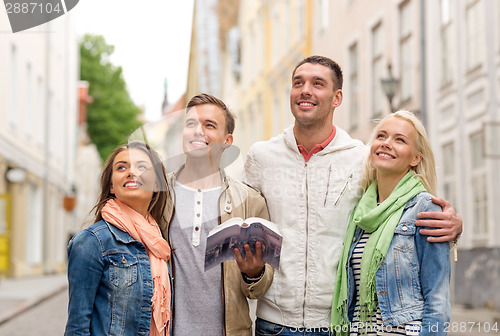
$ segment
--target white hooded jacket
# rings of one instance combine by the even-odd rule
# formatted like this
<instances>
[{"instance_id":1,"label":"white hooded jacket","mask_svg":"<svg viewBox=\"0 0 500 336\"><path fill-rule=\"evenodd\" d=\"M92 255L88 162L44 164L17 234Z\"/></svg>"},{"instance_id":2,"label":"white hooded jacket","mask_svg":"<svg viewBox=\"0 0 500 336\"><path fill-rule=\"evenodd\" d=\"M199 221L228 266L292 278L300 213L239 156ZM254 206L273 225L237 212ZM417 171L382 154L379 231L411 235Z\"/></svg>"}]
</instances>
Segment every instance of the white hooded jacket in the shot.
<instances>
[{"instance_id":1,"label":"white hooded jacket","mask_svg":"<svg viewBox=\"0 0 500 336\"><path fill-rule=\"evenodd\" d=\"M294 134L292 125L281 134L267 141L255 143L250 149L245 165L246 182L261 191L267 200L271 221L277 225L284 238L281 254L280 269L275 271L272 285L258 302L257 316L268 321L291 327L321 328L330 327L330 315L335 278L349 217L361 194L360 181L362 173L362 163L367 154L367 148L361 141L352 139L345 131L337 127L334 139L321 151L313 155L307 163L299 152Z\"/></svg>"}]
</instances>

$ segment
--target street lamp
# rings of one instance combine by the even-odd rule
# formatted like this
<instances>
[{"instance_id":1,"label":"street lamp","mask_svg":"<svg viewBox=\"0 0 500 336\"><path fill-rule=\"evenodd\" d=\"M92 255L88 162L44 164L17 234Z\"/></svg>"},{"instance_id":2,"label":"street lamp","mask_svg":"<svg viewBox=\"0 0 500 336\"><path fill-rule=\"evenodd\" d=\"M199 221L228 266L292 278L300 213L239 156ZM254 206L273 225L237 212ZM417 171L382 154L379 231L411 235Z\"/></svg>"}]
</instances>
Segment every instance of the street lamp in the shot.
<instances>
[{"instance_id":1,"label":"street lamp","mask_svg":"<svg viewBox=\"0 0 500 336\"><path fill-rule=\"evenodd\" d=\"M394 112L393 105L392 101L399 87L400 80L399 79L394 77L392 73L392 65L388 63L387 67L388 71L388 78L383 78L379 81L381 81L382 88L388 100L390 105L390 109L391 113Z\"/></svg>"}]
</instances>

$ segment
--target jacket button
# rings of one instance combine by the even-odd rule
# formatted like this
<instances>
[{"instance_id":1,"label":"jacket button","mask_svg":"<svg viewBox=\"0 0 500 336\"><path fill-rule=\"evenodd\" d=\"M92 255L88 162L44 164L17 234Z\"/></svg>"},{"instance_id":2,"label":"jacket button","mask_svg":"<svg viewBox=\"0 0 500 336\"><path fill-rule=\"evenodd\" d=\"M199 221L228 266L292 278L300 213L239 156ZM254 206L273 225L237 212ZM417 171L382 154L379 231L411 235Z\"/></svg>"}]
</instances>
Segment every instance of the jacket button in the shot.
<instances>
[{"instance_id":1,"label":"jacket button","mask_svg":"<svg viewBox=\"0 0 500 336\"><path fill-rule=\"evenodd\" d=\"M228 206L227 205L226 210L230 210L230 207Z\"/></svg>"},{"instance_id":2,"label":"jacket button","mask_svg":"<svg viewBox=\"0 0 500 336\"><path fill-rule=\"evenodd\" d=\"M405 224L402 228L402 231L407 231L407 229L408 229L406 225Z\"/></svg>"},{"instance_id":3,"label":"jacket button","mask_svg":"<svg viewBox=\"0 0 500 336\"><path fill-rule=\"evenodd\" d=\"M127 261L125 257L123 256L122 255L122 260L120 261L124 264L128 262Z\"/></svg>"}]
</instances>

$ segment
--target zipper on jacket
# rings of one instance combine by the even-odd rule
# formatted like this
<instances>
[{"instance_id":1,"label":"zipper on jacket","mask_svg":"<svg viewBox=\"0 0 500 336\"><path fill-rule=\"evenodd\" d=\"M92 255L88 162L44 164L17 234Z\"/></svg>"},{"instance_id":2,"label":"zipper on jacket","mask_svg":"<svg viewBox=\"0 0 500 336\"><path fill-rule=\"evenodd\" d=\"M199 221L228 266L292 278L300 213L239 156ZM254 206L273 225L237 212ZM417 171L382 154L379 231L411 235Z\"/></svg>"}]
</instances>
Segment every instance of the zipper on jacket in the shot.
<instances>
[{"instance_id":1,"label":"zipper on jacket","mask_svg":"<svg viewBox=\"0 0 500 336\"><path fill-rule=\"evenodd\" d=\"M302 324L305 325L306 305L306 300L308 281L307 282L308 276L307 268L308 264L308 253L309 243L308 245L309 237L309 212L308 195L308 191L307 184L308 180L307 161L305 164L305 175L306 173L305 181L303 186L304 192L305 190L306 204L306 237L305 262L305 266L304 270L305 278L303 302L303 319Z\"/></svg>"},{"instance_id":2,"label":"zipper on jacket","mask_svg":"<svg viewBox=\"0 0 500 336\"><path fill-rule=\"evenodd\" d=\"M349 186L353 176L353 172L351 172L348 178L348 179L344 185L337 199L334 204L334 206L337 206L339 203L341 199L345 193L348 189L350 190Z\"/></svg>"},{"instance_id":3,"label":"zipper on jacket","mask_svg":"<svg viewBox=\"0 0 500 336\"><path fill-rule=\"evenodd\" d=\"M225 291L224 270L224 263L220 263L221 273L221 285L222 307L222 322L223 336L226 336L226 314L225 295ZM218 209L219 213L218 220L218 225L222 225L222 219L221 204L220 204L224 194L226 193L228 188L229 188L228 184L223 182L223 183L221 193L219 196L218 203ZM227 186L224 188L224 184Z\"/></svg>"},{"instance_id":4,"label":"zipper on jacket","mask_svg":"<svg viewBox=\"0 0 500 336\"><path fill-rule=\"evenodd\" d=\"M325 197L324 202L324 207L326 207L327 200L329 191L330 179L332 167L332 165L330 165L329 168L327 182Z\"/></svg>"},{"instance_id":5,"label":"zipper on jacket","mask_svg":"<svg viewBox=\"0 0 500 336\"><path fill-rule=\"evenodd\" d=\"M226 334L226 314L225 295L224 272L224 266L222 262L221 265L221 290L223 310L222 315L222 321L223 335L225 336Z\"/></svg>"}]
</instances>

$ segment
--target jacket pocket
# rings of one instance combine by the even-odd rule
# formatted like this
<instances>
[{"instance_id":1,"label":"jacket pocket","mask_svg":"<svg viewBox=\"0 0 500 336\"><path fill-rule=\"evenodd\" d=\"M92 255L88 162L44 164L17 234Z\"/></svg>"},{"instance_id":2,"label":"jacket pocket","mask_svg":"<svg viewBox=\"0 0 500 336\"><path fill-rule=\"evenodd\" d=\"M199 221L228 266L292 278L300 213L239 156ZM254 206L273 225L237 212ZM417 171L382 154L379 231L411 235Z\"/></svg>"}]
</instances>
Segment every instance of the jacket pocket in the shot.
<instances>
[{"instance_id":1,"label":"jacket pocket","mask_svg":"<svg viewBox=\"0 0 500 336\"><path fill-rule=\"evenodd\" d=\"M109 279L111 283L120 288L131 286L133 284L137 281L138 261L136 257L130 254L126 253L116 253L118 254L109 255L110 266L109 267Z\"/></svg>"},{"instance_id":2,"label":"jacket pocket","mask_svg":"<svg viewBox=\"0 0 500 336\"><path fill-rule=\"evenodd\" d=\"M399 251L404 252L414 249L414 237L416 232L416 228L414 224L409 222L400 222L396 227L394 231L393 241L392 244L394 249Z\"/></svg>"},{"instance_id":3,"label":"jacket pocket","mask_svg":"<svg viewBox=\"0 0 500 336\"><path fill-rule=\"evenodd\" d=\"M411 222L405 222L403 221L396 226L392 245L393 257L393 265L394 269L392 275L393 279L389 280L396 290L397 296L399 299L395 302L390 303L396 310L403 309L407 309L418 304L420 294L419 288L414 284L419 282L418 275L418 266L415 262L414 254L415 252L415 241L414 241L416 229L415 225Z\"/></svg>"}]
</instances>

